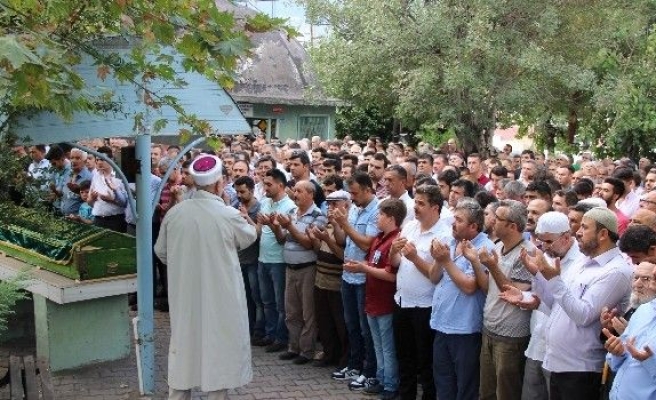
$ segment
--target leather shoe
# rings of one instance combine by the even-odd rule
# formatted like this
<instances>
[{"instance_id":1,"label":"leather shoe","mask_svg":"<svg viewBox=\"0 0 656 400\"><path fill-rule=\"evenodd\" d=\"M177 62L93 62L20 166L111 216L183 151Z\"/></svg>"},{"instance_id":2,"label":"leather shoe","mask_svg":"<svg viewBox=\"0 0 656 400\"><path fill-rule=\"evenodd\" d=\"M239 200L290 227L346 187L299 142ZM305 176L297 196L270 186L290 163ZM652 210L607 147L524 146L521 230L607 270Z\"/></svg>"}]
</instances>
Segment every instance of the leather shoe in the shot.
<instances>
[{"instance_id":1,"label":"leather shoe","mask_svg":"<svg viewBox=\"0 0 656 400\"><path fill-rule=\"evenodd\" d=\"M258 337L259 338L254 338L250 343L254 346L262 347L271 345L275 342L273 340L268 338Z\"/></svg>"},{"instance_id":2,"label":"leather shoe","mask_svg":"<svg viewBox=\"0 0 656 400\"><path fill-rule=\"evenodd\" d=\"M301 357L296 353L295 353L287 351L287 352L280 354L279 357L280 360L294 360L298 357Z\"/></svg>"},{"instance_id":3,"label":"leather shoe","mask_svg":"<svg viewBox=\"0 0 656 400\"><path fill-rule=\"evenodd\" d=\"M313 368L314 367L322 368L332 366L335 364L326 359L322 359L320 360L314 360L312 364Z\"/></svg>"},{"instance_id":4,"label":"leather shoe","mask_svg":"<svg viewBox=\"0 0 656 400\"><path fill-rule=\"evenodd\" d=\"M281 351L286 349L287 347L287 345L282 343L274 342L274 343L267 346L265 352L269 353L273 353Z\"/></svg>"},{"instance_id":5,"label":"leather shoe","mask_svg":"<svg viewBox=\"0 0 656 400\"><path fill-rule=\"evenodd\" d=\"M299 355L293 359L293 363L297 365L302 365L312 361L311 359L301 355Z\"/></svg>"}]
</instances>

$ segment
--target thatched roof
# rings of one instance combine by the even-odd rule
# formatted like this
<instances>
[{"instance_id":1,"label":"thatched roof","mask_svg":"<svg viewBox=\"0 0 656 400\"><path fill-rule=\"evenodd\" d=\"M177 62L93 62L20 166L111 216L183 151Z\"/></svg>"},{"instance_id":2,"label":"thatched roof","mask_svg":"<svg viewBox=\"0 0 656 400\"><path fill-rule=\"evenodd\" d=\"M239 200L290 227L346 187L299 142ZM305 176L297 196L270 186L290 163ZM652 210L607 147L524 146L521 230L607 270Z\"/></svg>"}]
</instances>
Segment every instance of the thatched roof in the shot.
<instances>
[{"instance_id":1,"label":"thatched roof","mask_svg":"<svg viewBox=\"0 0 656 400\"><path fill-rule=\"evenodd\" d=\"M255 33L250 37L255 46L251 56L241 61L239 69L239 78L234 88L229 92L235 101L262 104L311 105L336 105L340 102L323 94L316 76L312 73L308 54L300 42L294 39L289 39L283 30L263 33ZM231 11L240 18L255 12L245 7L236 6L227 0L217 0L216 5L222 10Z\"/></svg>"}]
</instances>

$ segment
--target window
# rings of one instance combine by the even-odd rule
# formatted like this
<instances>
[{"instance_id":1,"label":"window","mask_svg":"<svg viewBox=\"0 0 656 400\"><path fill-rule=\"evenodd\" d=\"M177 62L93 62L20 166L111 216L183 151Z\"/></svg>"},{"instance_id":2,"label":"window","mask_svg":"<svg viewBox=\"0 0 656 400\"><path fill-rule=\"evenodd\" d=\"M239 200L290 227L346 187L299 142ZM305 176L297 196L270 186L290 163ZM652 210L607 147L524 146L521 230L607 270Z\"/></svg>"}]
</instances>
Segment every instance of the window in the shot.
<instances>
[{"instance_id":1,"label":"window","mask_svg":"<svg viewBox=\"0 0 656 400\"><path fill-rule=\"evenodd\" d=\"M299 118L299 126L298 139L307 138L311 139L313 135L314 136L318 136L322 139L327 139L329 132L329 116L303 116Z\"/></svg>"}]
</instances>

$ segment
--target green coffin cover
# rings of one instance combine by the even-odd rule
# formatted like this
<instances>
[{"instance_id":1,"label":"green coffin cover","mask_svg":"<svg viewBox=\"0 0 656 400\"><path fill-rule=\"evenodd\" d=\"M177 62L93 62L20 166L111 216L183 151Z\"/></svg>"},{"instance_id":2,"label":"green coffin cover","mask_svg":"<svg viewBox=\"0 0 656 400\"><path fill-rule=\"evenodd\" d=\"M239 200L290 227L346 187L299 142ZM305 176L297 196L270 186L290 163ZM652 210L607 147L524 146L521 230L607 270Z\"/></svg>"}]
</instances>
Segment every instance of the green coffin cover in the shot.
<instances>
[{"instance_id":1,"label":"green coffin cover","mask_svg":"<svg viewBox=\"0 0 656 400\"><path fill-rule=\"evenodd\" d=\"M0 207L0 249L9 255L23 261L63 275L73 279L93 279L114 275L136 272L135 251L135 241L133 237L90 225L75 222L54 216L38 210L25 208L3 203Z\"/></svg>"}]
</instances>

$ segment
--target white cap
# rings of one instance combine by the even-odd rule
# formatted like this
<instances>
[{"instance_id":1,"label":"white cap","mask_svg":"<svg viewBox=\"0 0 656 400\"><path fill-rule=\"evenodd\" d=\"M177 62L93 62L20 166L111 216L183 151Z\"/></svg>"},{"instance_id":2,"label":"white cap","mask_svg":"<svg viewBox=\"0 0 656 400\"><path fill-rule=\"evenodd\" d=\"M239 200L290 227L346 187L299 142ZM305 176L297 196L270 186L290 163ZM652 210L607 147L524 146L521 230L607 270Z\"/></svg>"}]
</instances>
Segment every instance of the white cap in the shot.
<instances>
[{"instance_id":1,"label":"white cap","mask_svg":"<svg viewBox=\"0 0 656 400\"><path fill-rule=\"evenodd\" d=\"M538 234L547 234L551 233L556 234L561 234L570 230L568 218L564 213L553 211L544 214L539 218L536 226L535 233Z\"/></svg>"},{"instance_id":2,"label":"white cap","mask_svg":"<svg viewBox=\"0 0 656 400\"><path fill-rule=\"evenodd\" d=\"M189 168L189 172L197 186L208 186L214 184L222 178L222 161L217 157L213 155L201 155L192 162Z\"/></svg>"},{"instance_id":3,"label":"white cap","mask_svg":"<svg viewBox=\"0 0 656 400\"><path fill-rule=\"evenodd\" d=\"M607 208L607 206L606 201L600 198L596 197L593 197L585 199L579 201L578 203L580 204L589 205L593 207Z\"/></svg>"}]
</instances>

